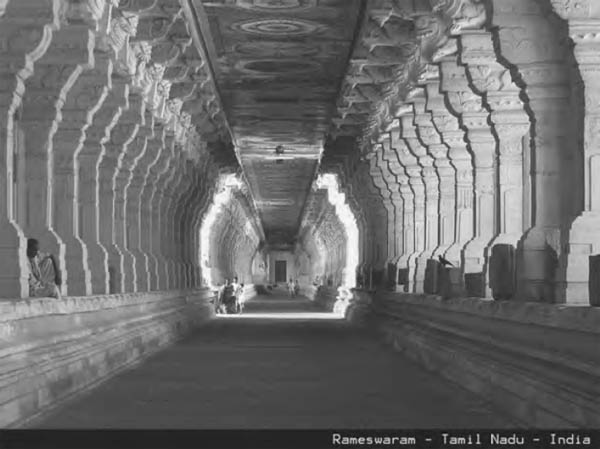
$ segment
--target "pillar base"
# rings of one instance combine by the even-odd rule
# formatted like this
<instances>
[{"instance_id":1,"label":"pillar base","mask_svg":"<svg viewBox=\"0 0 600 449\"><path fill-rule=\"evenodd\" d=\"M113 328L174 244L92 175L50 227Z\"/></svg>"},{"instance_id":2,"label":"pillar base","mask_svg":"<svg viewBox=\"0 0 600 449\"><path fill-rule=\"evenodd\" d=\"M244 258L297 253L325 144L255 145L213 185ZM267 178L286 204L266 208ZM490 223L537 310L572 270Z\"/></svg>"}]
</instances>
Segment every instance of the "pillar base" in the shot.
<instances>
[{"instance_id":1,"label":"pillar base","mask_svg":"<svg viewBox=\"0 0 600 449\"><path fill-rule=\"evenodd\" d=\"M492 262L492 256L494 249L497 245L511 245L515 251L522 236L515 234L498 234L488 246L486 250L487 257L486 274L487 283L489 287L490 295L495 299L513 299L516 292L516 279L514 278L514 265L516 262L516 258L511 259L508 255L505 249L496 253L497 260ZM512 271L513 275L509 276L508 271ZM492 269L496 270L496 273L492 273ZM491 266L496 262L496 267ZM492 285L494 281L498 285Z\"/></svg>"},{"instance_id":2,"label":"pillar base","mask_svg":"<svg viewBox=\"0 0 600 449\"><path fill-rule=\"evenodd\" d=\"M122 273L123 279L123 292L129 293L133 292L137 292L136 265L136 259L132 252L125 248L119 248L122 255L123 261L123 269Z\"/></svg>"},{"instance_id":3,"label":"pillar base","mask_svg":"<svg viewBox=\"0 0 600 449\"><path fill-rule=\"evenodd\" d=\"M178 267L174 260L168 260L165 268L166 276L166 285L165 283L166 290L178 288L179 284L178 285L179 280Z\"/></svg>"},{"instance_id":4,"label":"pillar base","mask_svg":"<svg viewBox=\"0 0 600 449\"><path fill-rule=\"evenodd\" d=\"M148 280L149 278L147 262L147 258L145 254L139 249L132 249L131 252L134 258L135 262L136 288L136 292L144 292L149 291L149 284Z\"/></svg>"},{"instance_id":5,"label":"pillar base","mask_svg":"<svg viewBox=\"0 0 600 449\"><path fill-rule=\"evenodd\" d=\"M88 296L92 294L92 278L88 263L89 257L85 244L73 236L71 239L65 239L64 241L66 248L66 269L69 279L67 291L67 296Z\"/></svg>"},{"instance_id":6,"label":"pillar base","mask_svg":"<svg viewBox=\"0 0 600 449\"><path fill-rule=\"evenodd\" d=\"M484 298L491 298L491 291L489 287L489 280L487 276L487 250L490 239L484 238L476 238L466 244L463 251L464 263L463 269L464 275L465 289L468 296Z\"/></svg>"},{"instance_id":7,"label":"pillar base","mask_svg":"<svg viewBox=\"0 0 600 449\"><path fill-rule=\"evenodd\" d=\"M397 286L400 291L405 292L412 292L412 288L414 284L414 265L409 267L409 256L402 256L396 261L397 273L398 281L403 283L402 284L398 283Z\"/></svg>"},{"instance_id":8,"label":"pillar base","mask_svg":"<svg viewBox=\"0 0 600 449\"><path fill-rule=\"evenodd\" d=\"M150 277L150 291L156 291L160 290L159 285L159 261L157 257L153 254L148 254L149 269Z\"/></svg>"},{"instance_id":9,"label":"pillar base","mask_svg":"<svg viewBox=\"0 0 600 449\"><path fill-rule=\"evenodd\" d=\"M124 269L124 261L123 256L119 249L116 245L112 245L107 248L108 256L109 289L111 294L120 293L124 293L124 281L123 277Z\"/></svg>"},{"instance_id":10,"label":"pillar base","mask_svg":"<svg viewBox=\"0 0 600 449\"><path fill-rule=\"evenodd\" d=\"M556 302L575 305L591 305L591 299L589 295L590 271L590 264L589 257L600 254L600 213L585 212L575 219L571 226L569 233L568 255L566 253L566 281L556 288Z\"/></svg>"},{"instance_id":11,"label":"pillar base","mask_svg":"<svg viewBox=\"0 0 600 449\"><path fill-rule=\"evenodd\" d=\"M28 275L29 271L26 250L27 246L26 239L21 229L11 222L3 220L0 224L0 297L15 299L25 298L29 296Z\"/></svg>"},{"instance_id":12,"label":"pillar base","mask_svg":"<svg viewBox=\"0 0 600 449\"><path fill-rule=\"evenodd\" d=\"M451 245L442 256L454 265L454 267L459 268L462 266L462 255L463 249L466 245L466 242L458 242Z\"/></svg>"},{"instance_id":13,"label":"pillar base","mask_svg":"<svg viewBox=\"0 0 600 449\"><path fill-rule=\"evenodd\" d=\"M169 286L169 261L164 259L159 259L158 264L158 282L159 290L163 291L168 290Z\"/></svg>"},{"instance_id":14,"label":"pillar base","mask_svg":"<svg viewBox=\"0 0 600 449\"><path fill-rule=\"evenodd\" d=\"M556 271L558 267L558 251L560 243L560 230L556 228L549 228L535 227L528 230L524 235L517 248L517 294L514 298L523 301L555 303L555 291Z\"/></svg>"},{"instance_id":15,"label":"pillar base","mask_svg":"<svg viewBox=\"0 0 600 449\"><path fill-rule=\"evenodd\" d=\"M91 275L92 295L104 295L110 292L109 286L108 269L108 254L104 247L98 243L87 243L88 263Z\"/></svg>"},{"instance_id":16,"label":"pillar base","mask_svg":"<svg viewBox=\"0 0 600 449\"><path fill-rule=\"evenodd\" d=\"M414 255L414 288L412 291L415 293L424 293L425 274L426 270L427 262L430 258L430 253L419 253Z\"/></svg>"}]
</instances>

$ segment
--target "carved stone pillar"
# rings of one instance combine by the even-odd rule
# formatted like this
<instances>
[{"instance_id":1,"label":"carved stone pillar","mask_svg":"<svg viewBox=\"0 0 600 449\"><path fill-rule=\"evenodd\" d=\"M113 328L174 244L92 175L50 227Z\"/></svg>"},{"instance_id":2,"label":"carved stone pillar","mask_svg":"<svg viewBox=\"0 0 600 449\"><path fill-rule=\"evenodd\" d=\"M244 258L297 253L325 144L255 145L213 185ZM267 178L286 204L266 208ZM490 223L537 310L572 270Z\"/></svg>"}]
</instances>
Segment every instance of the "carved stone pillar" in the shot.
<instances>
[{"instance_id":1,"label":"carved stone pillar","mask_svg":"<svg viewBox=\"0 0 600 449\"><path fill-rule=\"evenodd\" d=\"M121 124L120 120L124 112L129 109L129 85L125 79L113 77L113 88L110 99L120 106L118 115L106 134L107 138L102 140L102 150L98 166L98 192L100 241L108 254L110 293L120 293L125 291L124 274L124 259L122 248L117 244L116 237L115 200L116 195L114 181L115 174L117 173L119 153L130 137L134 125L127 123Z\"/></svg>"},{"instance_id":2,"label":"carved stone pillar","mask_svg":"<svg viewBox=\"0 0 600 449\"><path fill-rule=\"evenodd\" d=\"M207 162L208 158L204 155L200 155L202 161L197 164L192 171L192 184L187 195L179 205L175 215L175 224L178 228L178 232L183 272L183 284L185 288L191 288L195 287L194 280L194 249L193 222L195 218L194 214L196 203L200 201L201 197L203 167Z\"/></svg>"},{"instance_id":3,"label":"carved stone pillar","mask_svg":"<svg viewBox=\"0 0 600 449\"><path fill-rule=\"evenodd\" d=\"M430 251L426 240L432 237L434 215L437 224L437 193L438 183L437 176L433 167L433 160L419 139L414 122L415 118L415 110L411 107L405 114L400 117L401 125L401 135L405 142L407 147L415 158L417 165L407 166L407 172L410 178L409 182L415 195L415 252L409 259L409 269L413 259L415 266L415 292L422 294L427 260L431 257L434 247Z\"/></svg>"},{"instance_id":4,"label":"carved stone pillar","mask_svg":"<svg viewBox=\"0 0 600 449\"><path fill-rule=\"evenodd\" d=\"M382 158L386 163L392 176L391 200L394 206L395 212L395 220L394 224L395 230L395 243L394 258L390 261L396 265L398 260L404 252L402 231L404 214L404 207L402 195L400 193L400 184L408 184L408 178L402 165L398 159L396 152L392 149L391 135L388 133L382 143L383 147Z\"/></svg>"},{"instance_id":5,"label":"carved stone pillar","mask_svg":"<svg viewBox=\"0 0 600 449\"><path fill-rule=\"evenodd\" d=\"M156 260L155 284L153 286L153 290L160 290L164 288L166 283L166 260L163 250L162 234L163 230L162 226L165 218L162 214L164 212L161 207L166 186L172 178L172 174L171 167L176 157L174 135L167 133L165 137L165 143L157 168L156 185L155 183L154 194L151 198L152 209L152 253Z\"/></svg>"},{"instance_id":6,"label":"carved stone pillar","mask_svg":"<svg viewBox=\"0 0 600 449\"><path fill-rule=\"evenodd\" d=\"M107 153L105 157L115 157L116 165L112 180L114 193L114 244L123 259L123 265L122 278L123 292L135 292L137 287L136 272L136 260L132 252L128 250L127 233L127 195L133 169L136 163L136 159L144 153L146 144L145 134L139 135L139 131L144 125L144 120L146 104L143 97L130 91L128 102L129 108L122 115L111 139L111 145L107 145Z\"/></svg>"},{"instance_id":7,"label":"carved stone pillar","mask_svg":"<svg viewBox=\"0 0 600 449\"><path fill-rule=\"evenodd\" d=\"M53 138L53 148L55 153L54 170L55 185L53 203L53 227L66 246L66 269L69 274L68 294L74 296L83 296L92 294L92 280L87 246L81 238L79 229L84 224L80 222L79 205L80 200L78 184L80 173L79 155L86 137L86 130L90 125L95 114L107 94L107 80L99 75L106 70L106 61L100 61L98 70L93 74L88 72L78 78L68 95L62 113L62 120Z\"/></svg>"},{"instance_id":8,"label":"carved stone pillar","mask_svg":"<svg viewBox=\"0 0 600 449\"><path fill-rule=\"evenodd\" d=\"M185 278L184 257L182 243L181 224L182 226L182 215L180 211L183 204L187 204L190 195L194 189L194 177L195 167L192 160L186 160L184 172L181 173L182 183L176 188L176 199L171 206L172 223L170 225L172 228L173 249L172 256L172 278L171 289L174 286L179 289L185 288Z\"/></svg>"},{"instance_id":9,"label":"carved stone pillar","mask_svg":"<svg viewBox=\"0 0 600 449\"><path fill-rule=\"evenodd\" d=\"M22 126L25 150L25 168L27 199L27 212L22 225L25 234L40 241L41 249L56 255L62 271L63 284L61 289L64 295L68 290L69 275L66 269L64 242L54 230L53 215L55 189L68 189L63 175L57 184L52 167L58 164L58 170L63 173L62 168L70 163L61 159L56 161L53 146L53 137L62 119L62 110L67 95L83 71L93 65L94 32L88 24L69 25L70 3L62 4L66 9L61 28L53 33L51 43L42 57L36 62L35 72L26 82L26 94L23 98L22 109ZM73 198L67 191L60 192L62 197Z\"/></svg>"},{"instance_id":10,"label":"carved stone pillar","mask_svg":"<svg viewBox=\"0 0 600 449\"><path fill-rule=\"evenodd\" d=\"M127 88L124 84L112 86L111 82L113 67L108 55L104 56L97 52L95 67L93 71L82 76L91 76L90 84L98 80L98 85L104 85L104 89L101 93L98 103L98 108L90 126L86 131L86 137L81 150L77 155L79 200L78 206L80 221L78 236L85 244L88 252L88 263L90 268L93 294L109 294L108 254L100 238L99 171L99 163L104 152L104 144L120 115Z\"/></svg>"},{"instance_id":11,"label":"carved stone pillar","mask_svg":"<svg viewBox=\"0 0 600 449\"><path fill-rule=\"evenodd\" d=\"M440 181L440 243L433 256L442 255L456 265L460 267L460 252L453 253L449 250L455 246L458 227L457 219L460 211L457 207L457 182L456 170L453 159L454 150L452 137L464 137L464 133L459 128L457 119L450 114L444 102L445 98L440 89L440 78L428 79L425 86L427 94L426 110L430 112L432 125L436 130L441 140L441 143L431 143L430 152L434 158ZM465 144L463 138L463 148L466 152ZM424 121L424 125L429 124Z\"/></svg>"},{"instance_id":12,"label":"carved stone pillar","mask_svg":"<svg viewBox=\"0 0 600 449\"><path fill-rule=\"evenodd\" d=\"M149 278L147 257L143 250L142 239L148 228L142 216L142 194L149 180L149 167L156 158L158 150L157 145L151 145L150 142L154 141L154 117L146 110L143 124L138 132L138 142L140 153L137 160L132 168L131 177L128 187L126 197L127 248L133 255L135 262L135 291L140 292L149 291Z\"/></svg>"},{"instance_id":13,"label":"carved stone pillar","mask_svg":"<svg viewBox=\"0 0 600 449\"><path fill-rule=\"evenodd\" d=\"M433 248L433 256L443 255L453 242L454 234L455 210L455 170L448 158L449 149L443 140L440 132L436 127L433 120L434 116L431 111L435 104L438 108L444 108L443 99L439 92L439 75L437 66L431 66L428 77L424 79L427 96L427 102L419 101L414 103L416 111L415 121L421 141L426 145L428 152L434 160L434 165L439 184L437 196L439 205L437 226L435 230L437 247ZM430 249L434 242L430 242Z\"/></svg>"},{"instance_id":14,"label":"carved stone pillar","mask_svg":"<svg viewBox=\"0 0 600 449\"><path fill-rule=\"evenodd\" d=\"M497 48L503 60L511 65L522 81L528 110L534 117L531 135L531 167L533 202L533 227L527 230L519 245L517 255L517 299L524 300L554 302L561 287L557 274L558 262L565 259L561 242L561 228L566 231L568 218L563 216L561 196L576 182L565 169L569 164L565 162L565 158L577 144L572 134L570 102L570 83L569 50L566 26L552 13L549 2L505 0L507 1L493 1L494 10L493 23L497 33Z\"/></svg>"},{"instance_id":15,"label":"carved stone pillar","mask_svg":"<svg viewBox=\"0 0 600 449\"><path fill-rule=\"evenodd\" d=\"M520 97L521 89L513 82L510 70L497 62L492 35L489 31L472 31L461 36L463 51L462 61L466 64L468 73L478 94L482 95L485 105L490 112L491 121L499 142L498 181L499 190L498 195L499 216L498 228L499 232L490 246L497 244L510 244L515 246L523 234L523 140L529 133L530 121Z\"/></svg>"},{"instance_id":16,"label":"carved stone pillar","mask_svg":"<svg viewBox=\"0 0 600 449\"><path fill-rule=\"evenodd\" d=\"M175 243L173 237L173 216L169 215L172 205L177 202L177 189L184 177L183 172L185 164L185 158L183 150L180 145L176 145L174 157L171 162L166 175L163 194L159 203L159 209L161 212L161 219L160 223L161 233L161 252L165 260L164 266L162 272L158 271L161 278L161 289L166 290L171 289L174 279L171 275L174 270L174 259Z\"/></svg>"},{"instance_id":17,"label":"carved stone pillar","mask_svg":"<svg viewBox=\"0 0 600 449\"><path fill-rule=\"evenodd\" d=\"M448 106L448 114L444 115L434 114L434 123L442 134L444 142L449 146L448 156L456 170L456 230L453 244L447 250L444 257L457 266L462 265L462 250L474 236L474 182L473 178L474 168L473 158L465 138L465 130L462 126L462 105L461 100L465 95L469 95L464 70L457 65L456 56L449 56L441 60L439 65L441 78L440 92L444 92L445 102Z\"/></svg>"},{"instance_id":18,"label":"carved stone pillar","mask_svg":"<svg viewBox=\"0 0 600 449\"><path fill-rule=\"evenodd\" d=\"M87 136L87 131L106 96L108 91L108 72L112 70L110 66L109 55L104 52L104 43L106 39L106 29L111 13L111 5L100 2L94 4L70 2L67 13L74 23L68 27L78 33L73 35L69 34L65 37L88 48L91 65L86 63L74 68L71 75L72 87L65 94L64 105L59 113L62 117L53 138L54 165L53 169L54 185L53 194L52 227L65 245L65 266L68 277L67 294L71 296L83 296L92 294L92 279L87 245L80 237L81 219L79 211L79 185L80 168L79 157ZM85 32L86 24L92 35Z\"/></svg>"},{"instance_id":19,"label":"carved stone pillar","mask_svg":"<svg viewBox=\"0 0 600 449\"><path fill-rule=\"evenodd\" d=\"M387 234L386 230L387 220L387 211L381 195L375 185L369 171L369 167L365 164L362 170L362 179L365 189L364 203L370 212L370 223L373 234L373 238L370 248L370 264L372 269L376 271L383 270L385 262L387 258Z\"/></svg>"},{"instance_id":20,"label":"carved stone pillar","mask_svg":"<svg viewBox=\"0 0 600 449\"><path fill-rule=\"evenodd\" d=\"M496 234L495 225L496 148L497 142L489 122L489 114L482 104L481 98L470 89L464 67L448 62L442 62L444 76L448 76L447 92L450 105L454 112L460 114L461 124L466 131L466 135L473 159L474 169L474 237L465 247L463 252L464 260L465 283L469 294L483 296L487 295L486 262L486 249L489 243Z\"/></svg>"},{"instance_id":21,"label":"carved stone pillar","mask_svg":"<svg viewBox=\"0 0 600 449\"><path fill-rule=\"evenodd\" d=\"M573 221L570 230L568 247L565 288L558 289L557 301L569 304L590 304L590 256L600 253L600 108L600 43L597 38L600 34L600 4L592 1L582 1L575 5L563 0L553 0L552 3L556 12L569 22L569 34L575 45L574 53L584 85L585 93L584 144L583 152L584 194L583 212Z\"/></svg>"},{"instance_id":22,"label":"carved stone pillar","mask_svg":"<svg viewBox=\"0 0 600 449\"><path fill-rule=\"evenodd\" d=\"M168 257L168 289L182 289L181 268L181 249L179 237L177 218L177 210L179 206L185 199L192 187L192 180L193 162L187 159L188 155L182 150L180 162L176 168L177 175L174 180L174 184L171 191L171 197L165 206L167 219L166 226L165 240L171 243L168 248L167 259Z\"/></svg>"},{"instance_id":23,"label":"carved stone pillar","mask_svg":"<svg viewBox=\"0 0 600 449\"><path fill-rule=\"evenodd\" d=\"M406 143L402 138L401 119L393 121L393 127L390 133L391 141L391 146L404 170L407 176L400 179L404 181L400 186L400 190L403 200L403 252L397 263L399 270L406 269L405 291L411 292L415 291L415 269L414 260L418 253L417 242L417 230L421 234L424 217L421 212L424 201L420 196L424 191L420 168L417 158L411 153ZM416 226L419 219L420 226ZM416 185L416 191L412 187ZM419 206L417 201L421 201Z\"/></svg>"},{"instance_id":24,"label":"carved stone pillar","mask_svg":"<svg viewBox=\"0 0 600 449\"><path fill-rule=\"evenodd\" d=\"M53 3L34 0L4 2L0 9L0 38L0 61L0 80L0 154L0 197L4 199L0 204L0 296L7 298L19 298L28 296L28 267L25 236L18 224L15 203L25 192L19 191L15 161L19 159L18 154L23 151L18 144L22 131L18 130L23 97L26 93L26 82L34 73L37 61L44 56L50 44L53 32L60 21Z\"/></svg>"},{"instance_id":25,"label":"carved stone pillar","mask_svg":"<svg viewBox=\"0 0 600 449\"><path fill-rule=\"evenodd\" d=\"M140 208L141 221L143 225L143 231L141 234L141 250L144 256L145 267L147 272L147 291L155 290L156 282L157 260L152 250L153 228L154 224L152 207L153 207L152 199L154 195L160 167L161 156L165 150L165 143L166 129L163 123L155 122L153 138L148 140L146 146L146 152L150 160L147 173L141 195Z\"/></svg>"},{"instance_id":26,"label":"carved stone pillar","mask_svg":"<svg viewBox=\"0 0 600 449\"><path fill-rule=\"evenodd\" d=\"M370 163L371 165L370 172L373 182L379 193L387 214L386 228L387 244L387 256L383 263L387 272L387 265L394 256L395 246L395 213L394 206L391 200L391 194L381 166L381 153L382 149L380 143L374 152L370 154Z\"/></svg>"}]
</instances>

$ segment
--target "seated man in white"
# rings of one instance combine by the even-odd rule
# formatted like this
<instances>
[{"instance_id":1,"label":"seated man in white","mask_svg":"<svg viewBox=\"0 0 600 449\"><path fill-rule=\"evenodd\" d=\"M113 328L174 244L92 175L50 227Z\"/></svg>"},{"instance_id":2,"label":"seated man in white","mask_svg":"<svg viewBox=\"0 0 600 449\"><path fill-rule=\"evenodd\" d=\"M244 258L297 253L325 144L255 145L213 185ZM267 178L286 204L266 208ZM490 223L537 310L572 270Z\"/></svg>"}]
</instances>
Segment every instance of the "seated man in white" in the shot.
<instances>
[{"instance_id":1,"label":"seated man in white","mask_svg":"<svg viewBox=\"0 0 600 449\"><path fill-rule=\"evenodd\" d=\"M29 275L29 293L30 297L51 297L59 299L61 296L59 288L62 282L58 264L54 255L43 253L39 251L39 242L35 239L28 239L27 246L27 254L30 272Z\"/></svg>"}]
</instances>

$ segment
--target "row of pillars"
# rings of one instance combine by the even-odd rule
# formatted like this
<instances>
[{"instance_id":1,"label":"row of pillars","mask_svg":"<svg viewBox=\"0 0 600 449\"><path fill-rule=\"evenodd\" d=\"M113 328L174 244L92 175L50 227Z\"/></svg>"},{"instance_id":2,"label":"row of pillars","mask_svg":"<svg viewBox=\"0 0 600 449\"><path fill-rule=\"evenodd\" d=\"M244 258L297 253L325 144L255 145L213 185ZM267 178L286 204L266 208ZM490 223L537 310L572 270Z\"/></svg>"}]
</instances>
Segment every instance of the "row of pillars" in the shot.
<instances>
[{"instance_id":1,"label":"row of pillars","mask_svg":"<svg viewBox=\"0 0 600 449\"><path fill-rule=\"evenodd\" d=\"M523 300L594 305L599 299L589 289L595 275L589 259L600 252L600 187L600 163L597 125L600 121L598 62L600 47L594 37L600 33L599 11L588 1L579 9L559 0L547 5L531 0L490 0L493 17L488 17L487 28L455 29L454 53L441 52L425 69L417 87L411 91L369 153L370 174L387 213L385 261L405 271L408 291L423 292L427 262L441 255L461 269L469 295L491 297L494 289L507 290L493 282L512 282L509 296ZM509 268L515 272L514 280L493 272L496 268L501 271ZM354 194L361 197L361 186L351 185ZM491 257L494 252L503 260L496 265ZM573 52L568 45L568 35L576 45ZM556 17L555 11L570 23Z\"/></svg>"},{"instance_id":2,"label":"row of pillars","mask_svg":"<svg viewBox=\"0 0 600 449\"><path fill-rule=\"evenodd\" d=\"M213 165L176 101L169 99L168 87L135 54L128 22L113 7L113 2L65 2L17 0L9 2L0 13L0 51L2 87L0 94L0 199L0 293L3 297L19 298L28 296L26 238L40 239L42 250L56 255L63 270L63 294L73 296L186 288L201 285L201 277L198 254L201 219L212 195L214 182ZM77 21L67 16L75 11Z\"/></svg>"}]
</instances>

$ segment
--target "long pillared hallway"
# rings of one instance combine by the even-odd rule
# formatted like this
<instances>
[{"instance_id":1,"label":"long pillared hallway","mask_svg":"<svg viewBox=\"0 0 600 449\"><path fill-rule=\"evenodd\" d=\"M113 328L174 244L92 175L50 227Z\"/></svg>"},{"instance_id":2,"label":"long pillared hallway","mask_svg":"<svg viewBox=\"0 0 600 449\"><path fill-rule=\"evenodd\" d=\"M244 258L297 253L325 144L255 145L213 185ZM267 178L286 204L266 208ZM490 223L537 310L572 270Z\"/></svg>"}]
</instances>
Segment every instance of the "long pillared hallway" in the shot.
<instances>
[{"instance_id":1,"label":"long pillared hallway","mask_svg":"<svg viewBox=\"0 0 600 449\"><path fill-rule=\"evenodd\" d=\"M600 76L600 6L595 0L0 0L0 427L13 428L468 428L600 428Z\"/></svg>"}]
</instances>

